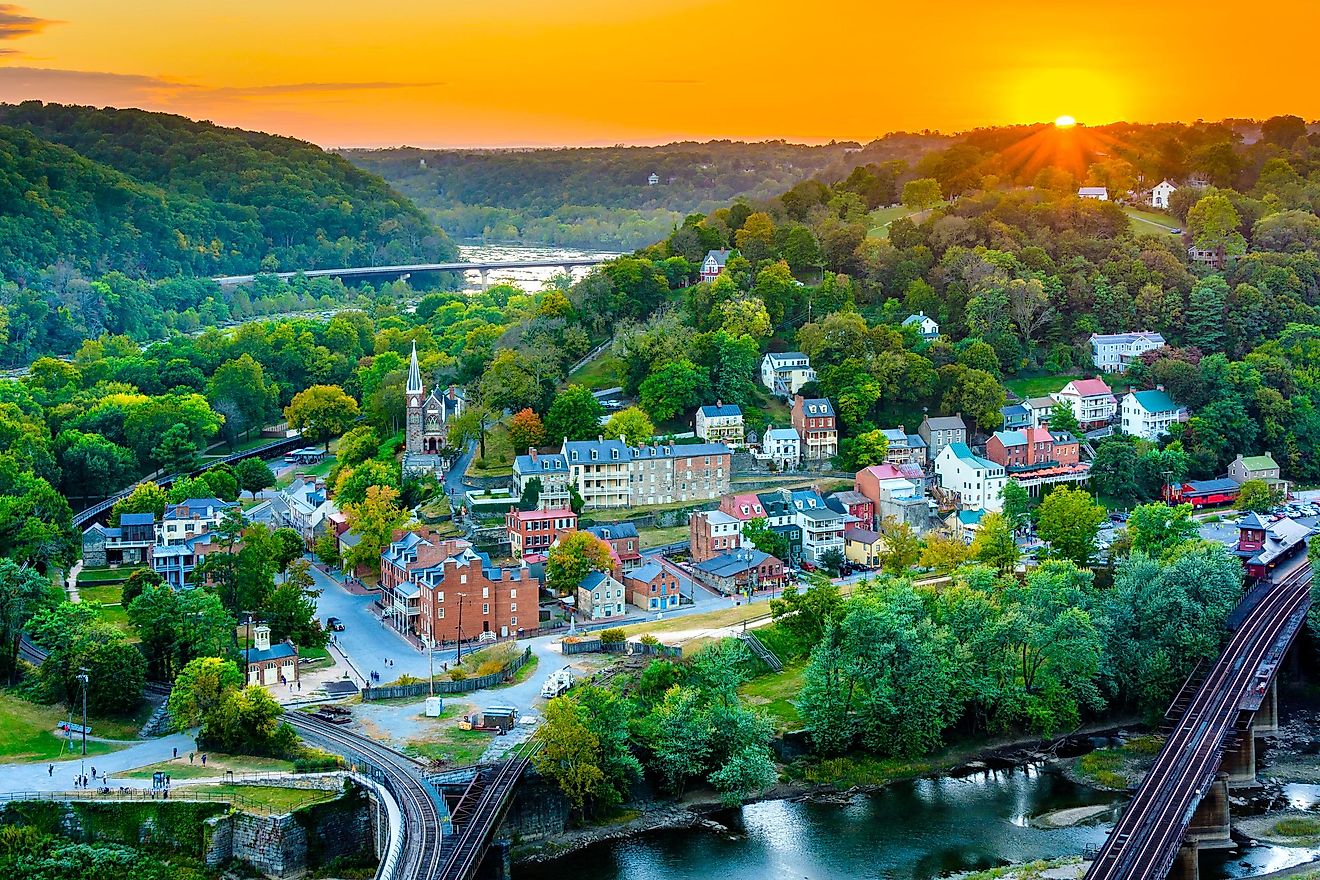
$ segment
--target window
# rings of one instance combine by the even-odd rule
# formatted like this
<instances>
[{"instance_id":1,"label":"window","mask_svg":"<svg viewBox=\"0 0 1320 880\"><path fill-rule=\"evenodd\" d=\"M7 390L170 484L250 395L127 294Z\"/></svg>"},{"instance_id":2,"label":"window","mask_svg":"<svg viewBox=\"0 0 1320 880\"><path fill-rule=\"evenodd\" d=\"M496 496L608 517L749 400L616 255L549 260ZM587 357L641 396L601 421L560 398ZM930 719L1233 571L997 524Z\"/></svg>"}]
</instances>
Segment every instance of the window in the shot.
<instances>
[{"instance_id":1,"label":"window","mask_svg":"<svg viewBox=\"0 0 1320 880\"><path fill-rule=\"evenodd\" d=\"M517 595L517 590L515 589L510 589L510 598L512 599L516 599Z\"/></svg>"},{"instance_id":2,"label":"window","mask_svg":"<svg viewBox=\"0 0 1320 880\"><path fill-rule=\"evenodd\" d=\"M467 575L465 574L461 574L460 577L460 583L462 584L466 584L467 582Z\"/></svg>"},{"instance_id":3,"label":"window","mask_svg":"<svg viewBox=\"0 0 1320 880\"><path fill-rule=\"evenodd\" d=\"M436 610L436 617L439 619L444 619L445 615L445 608L441 607Z\"/></svg>"},{"instance_id":4,"label":"window","mask_svg":"<svg viewBox=\"0 0 1320 880\"><path fill-rule=\"evenodd\" d=\"M443 591L440 591L435 594L435 601L442 604L445 600L445 595Z\"/></svg>"},{"instance_id":5,"label":"window","mask_svg":"<svg viewBox=\"0 0 1320 880\"><path fill-rule=\"evenodd\" d=\"M517 626L517 618L515 617L511 617L510 620L510 625L513 626Z\"/></svg>"},{"instance_id":6,"label":"window","mask_svg":"<svg viewBox=\"0 0 1320 880\"><path fill-rule=\"evenodd\" d=\"M489 615L489 604L483 602L483 615Z\"/></svg>"},{"instance_id":7,"label":"window","mask_svg":"<svg viewBox=\"0 0 1320 880\"><path fill-rule=\"evenodd\" d=\"M516 602L512 602L514 603L510 603L510 611L512 612L516 612L517 610L517 606Z\"/></svg>"},{"instance_id":8,"label":"window","mask_svg":"<svg viewBox=\"0 0 1320 880\"><path fill-rule=\"evenodd\" d=\"M489 599L489 587L482 587L482 599Z\"/></svg>"}]
</instances>

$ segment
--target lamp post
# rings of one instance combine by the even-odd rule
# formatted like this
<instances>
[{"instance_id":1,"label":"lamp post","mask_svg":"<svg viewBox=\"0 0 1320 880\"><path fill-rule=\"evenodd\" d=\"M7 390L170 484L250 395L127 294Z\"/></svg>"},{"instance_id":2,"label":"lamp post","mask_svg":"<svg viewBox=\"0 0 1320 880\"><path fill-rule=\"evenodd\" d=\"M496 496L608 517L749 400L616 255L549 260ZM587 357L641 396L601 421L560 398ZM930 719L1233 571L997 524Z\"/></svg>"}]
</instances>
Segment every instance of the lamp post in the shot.
<instances>
[{"instance_id":1,"label":"lamp post","mask_svg":"<svg viewBox=\"0 0 1320 880\"><path fill-rule=\"evenodd\" d=\"M457 634L457 649L456 664L461 664L462 654L462 621L463 607L467 594L461 592L457 594L459 600Z\"/></svg>"},{"instance_id":2,"label":"lamp post","mask_svg":"<svg viewBox=\"0 0 1320 880\"><path fill-rule=\"evenodd\" d=\"M429 695L434 697L434 679L433 656L435 644L433 633L427 640L428 650L428 667Z\"/></svg>"},{"instance_id":3,"label":"lamp post","mask_svg":"<svg viewBox=\"0 0 1320 880\"><path fill-rule=\"evenodd\" d=\"M80 772L85 775L85 767L87 751L87 694L89 682L88 669L80 667L80 673L76 677L82 687L82 731L81 736L82 742Z\"/></svg>"}]
</instances>

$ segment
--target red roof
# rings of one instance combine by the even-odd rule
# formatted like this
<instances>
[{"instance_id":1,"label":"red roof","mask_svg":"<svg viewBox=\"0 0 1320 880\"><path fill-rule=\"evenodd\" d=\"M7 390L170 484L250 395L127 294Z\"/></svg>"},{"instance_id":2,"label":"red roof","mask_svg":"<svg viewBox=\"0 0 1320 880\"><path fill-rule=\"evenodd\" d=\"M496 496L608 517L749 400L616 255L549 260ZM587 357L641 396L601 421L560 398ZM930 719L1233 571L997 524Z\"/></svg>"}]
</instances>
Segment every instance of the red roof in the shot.
<instances>
[{"instance_id":1,"label":"red roof","mask_svg":"<svg viewBox=\"0 0 1320 880\"><path fill-rule=\"evenodd\" d=\"M512 512L515 519L519 521L525 521L545 519L565 517L577 517L571 509L548 509L544 510L516 511Z\"/></svg>"},{"instance_id":2,"label":"red roof","mask_svg":"<svg viewBox=\"0 0 1320 880\"><path fill-rule=\"evenodd\" d=\"M866 467L864 470L872 474L877 480L898 479L904 478L904 474L894 465L889 463Z\"/></svg>"},{"instance_id":3,"label":"red roof","mask_svg":"<svg viewBox=\"0 0 1320 880\"><path fill-rule=\"evenodd\" d=\"M1084 379L1073 380L1071 383L1074 389L1083 397L1107 396L1112 396L1112 392L1108 385L1102 380L1098 378Z\"/></svg>"},{"instance_id":4,"label":"red roof","mask_svg":"<svg viewBox=\"0 0 1320 880\"><path fill-rule=\"evenodd\" d=\"M1053 442L1053 436L1047 428L1041 427L1036 428L1030 428L1025 432L1028 443L1049 443Z\"/></svg>"}]
</instances>

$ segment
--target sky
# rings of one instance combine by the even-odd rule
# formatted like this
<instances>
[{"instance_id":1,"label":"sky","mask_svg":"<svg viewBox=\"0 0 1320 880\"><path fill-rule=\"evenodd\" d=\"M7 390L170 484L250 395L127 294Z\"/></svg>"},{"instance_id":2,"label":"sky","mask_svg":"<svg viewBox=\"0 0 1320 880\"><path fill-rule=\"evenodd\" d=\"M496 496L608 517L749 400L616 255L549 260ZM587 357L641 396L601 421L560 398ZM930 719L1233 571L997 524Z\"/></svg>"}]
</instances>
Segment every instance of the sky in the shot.
<instances>
[{"instance_id":1,"label":"sky","mask_svg":"<svg viewBox=\"0 0 1320 880\"><path fill-rule=\"evenodd\" d=\"M814 0L380 0L370 3L335 0L226 0L217 4L173 0L26 0L0 4L0 101L41 100L102 106L134 106L302 138L327 147L414 145L427 147L652 144L684 139L870 140L889 131L934 129L950 132L988 125L1045 121L1067 114L1084 123L1211 120L1291 113L1320 118L1320 91L1301 37L1320 28L1319 0L956 0Z\"/></svg>"}]
</instances>

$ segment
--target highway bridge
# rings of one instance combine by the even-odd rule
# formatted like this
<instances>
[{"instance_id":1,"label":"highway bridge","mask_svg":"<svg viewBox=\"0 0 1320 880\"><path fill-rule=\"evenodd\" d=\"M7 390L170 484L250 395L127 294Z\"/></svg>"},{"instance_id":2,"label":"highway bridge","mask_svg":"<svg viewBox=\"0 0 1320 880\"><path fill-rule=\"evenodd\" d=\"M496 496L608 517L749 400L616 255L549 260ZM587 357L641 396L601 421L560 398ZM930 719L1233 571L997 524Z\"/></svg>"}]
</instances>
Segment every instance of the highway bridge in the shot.
<instances>
[{"instance_id":1,"label":"highway bridge","mask_svg":"<svg viewBox=\"0 0 1320 880\"><path fill-rule=\"evenodd\" d=\"M593 267L613 258L612 256L516 260L502 261L475 261L319 269L314 269L291 272L263 273L285 280L301 275L308 278L329 277L344 280L398 280L421 274L476 271L481 274L483 289L487 284L490 270L537 268L560 268L567 274L574 268ZM257 274L215 277L211 279L222 286L232 286L252 283L258 276Z\"/></svg>"},{"instance_id":2,"label":"highway bridge","mask_svg":"<svg viewBox=\"0 0 1320 880\"><path fill-rule=\"evenodd\" d=\"M512 802L518 784L537 746L531 747L497 765L472 768L472 777L451 809L442 794L423 775L420 763L393 749L295 710L283 716L306 739L325 747L347 759L355 769L382 784L399 804L403 842L400 854L393 864L382 863L376 880L471 880L475 877ZM507 865L501 864L487 876L507 877Z\"/></svg>"},{"instance_id":3,"label":"highway bridge","mask_svg":"<svg viewBox=\"0 0 1320 880\"><path fill-rule=\"evenodd\" d=\"M1277 728L1276 672L1305 620L1310 604L1311 569L1305 562L1288 572L1276 572L1277 582L1261 582L1246 595L1230 619L1231 637L1219 657L1191 677L1171 706L1172 728L1152 767L1085 874L1086 880L1196 880L1199 848L1231 848L1228 788L1235 785L1255 785L1255 736Z\"/></svg>"}]
</instances>

